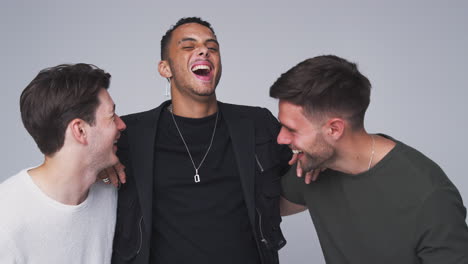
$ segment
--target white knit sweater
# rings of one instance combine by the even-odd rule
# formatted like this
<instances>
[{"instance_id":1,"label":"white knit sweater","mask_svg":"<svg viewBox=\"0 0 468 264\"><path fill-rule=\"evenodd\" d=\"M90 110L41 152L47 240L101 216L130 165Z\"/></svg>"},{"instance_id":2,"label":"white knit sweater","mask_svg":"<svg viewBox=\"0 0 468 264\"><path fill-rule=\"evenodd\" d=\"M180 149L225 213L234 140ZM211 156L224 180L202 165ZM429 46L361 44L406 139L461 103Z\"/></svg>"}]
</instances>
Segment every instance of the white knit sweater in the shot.
<instances>
[{"instance_id":1,"label":"white knit sweater","mask_svg":"<svg viewBox=\"0 0 468 264\"><path fill-rule=\"evenodd\" d=\"M91 188L85 201L76 206L64 205L50 198L37 187L25 169L16 175L11 177L0 185L0 263L4 264L17 263L40 264L71 263L101 264L110 262L116 215L117 192L114 187L106 185L101 182L95 183Z\"/></svg>"}]
</instances>

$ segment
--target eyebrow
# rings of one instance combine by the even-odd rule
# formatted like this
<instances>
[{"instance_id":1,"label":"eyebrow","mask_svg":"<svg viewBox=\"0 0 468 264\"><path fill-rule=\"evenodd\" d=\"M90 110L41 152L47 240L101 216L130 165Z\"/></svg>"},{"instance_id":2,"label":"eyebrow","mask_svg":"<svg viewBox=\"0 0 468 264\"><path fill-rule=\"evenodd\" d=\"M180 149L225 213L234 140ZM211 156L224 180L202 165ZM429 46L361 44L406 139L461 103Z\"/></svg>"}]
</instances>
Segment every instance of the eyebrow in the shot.
<instances>
[{"instance_id":1,"label":"eyebrow","mask_svg":"<svg viewBox=\"0 0 468 264\"><path fill-rule=\"evenodd\" d=\"M178 42L179 45L184 42L196 42L197 40L193 38L187 37L189 38L184 38ZM219 47L219 42L215 39L209 39L205 41L205 43L210 42L216 43Z\"/></svg>"},{"instance_id":2,"label":"eyebrow","mask_svg":"<svg viewBox=\"0 0 468 264\"><path fill-rule=\"evenodd\" d=\"M209 39L205 41L205 43L210 42L212 42L218 45L219 47L219 42L215 39Z\"/></svg>"},{"instance_id":3,"label":"eyebrow","mask_svg":"<svg viewBox=\"0 0 468 264\"><path fill-rule=\"evenodd\" d=\"M284 127L290 131L295 132L296 130L291 128L280 122L280 124L283 128Z\"/></svg>"}]
</instances>

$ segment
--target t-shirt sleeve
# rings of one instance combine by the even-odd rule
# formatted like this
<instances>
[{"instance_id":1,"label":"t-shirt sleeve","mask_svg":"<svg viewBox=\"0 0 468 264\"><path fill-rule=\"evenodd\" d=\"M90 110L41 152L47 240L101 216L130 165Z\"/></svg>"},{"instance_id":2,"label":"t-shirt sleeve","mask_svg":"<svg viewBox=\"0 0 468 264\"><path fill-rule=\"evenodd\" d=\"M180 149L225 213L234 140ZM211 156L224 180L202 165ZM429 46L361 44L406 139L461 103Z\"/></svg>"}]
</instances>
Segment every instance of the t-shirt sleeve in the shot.
<instances>
[{"instance_id":1,"label":"t-shirt sleeve","mask_svg":"<svg viewBox=\"0 0 468 264\"><path fill-rule=\"evenodd\" d=\"M302 205L306 205L304 200L303 191L306 184L304 182L304 178L297 177L296 172L296 164L289 169L289 171L281 178L282 192L282 196L291 202Z\"/></svg>"},{"instance_id":2,"label":"t-shirt sleeve","mask_svg":"<svg viewBox=\"0 0 468 264\"><path fill-rule=\"evenodd\" d=\"M416 234L418 243L417 248L417 253L421 263L428 264L451 264L468 263L468 228L465 221L466 215L466 209L458 192L454 187L436 189L428 196L420 210L416 224L418 228Z\"/></svg>"}]
</instances>

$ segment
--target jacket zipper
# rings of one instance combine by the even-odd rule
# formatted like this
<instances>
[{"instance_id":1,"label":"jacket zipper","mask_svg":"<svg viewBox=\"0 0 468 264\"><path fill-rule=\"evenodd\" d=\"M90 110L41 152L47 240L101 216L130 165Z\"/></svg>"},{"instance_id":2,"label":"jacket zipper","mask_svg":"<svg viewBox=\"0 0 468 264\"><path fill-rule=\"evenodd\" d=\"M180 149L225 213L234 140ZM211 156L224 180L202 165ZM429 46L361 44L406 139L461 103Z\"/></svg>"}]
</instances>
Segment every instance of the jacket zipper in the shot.
<instances>
[{"instance_id":1,"label":"jacket zipper","mask_svg":"<svg viewBox=\"0 0 468 264\"><path fill-rule=\"evenodd\" d=\"M140 236L140 240L139 247L136 253L137 256L140 252L142 245L142 229L143 215L140 220L139 226Z\"/></svg>"},{"instance_id":2,"label":"jacket zipper","mask_svg":"<svg viewBox=\"0 0 468 264\"><path fill-rule=\"evenodd\" d=\"M261 242L265 244L265 246L269 247L268 246L268 242L265 238L263 233L262 224L262 218L261 214L257 208L256 209L257 213L259 217L259 227L261 239Z\"/></svg>"},{"instance_id":3,"label":"jacket zipper","mask_svg":"<svg viewBox=\"0 0 468 264\"><path fill-rule=\"evenodd\" d=\"M255 158L261 172L263 173L264 171L263 167L260 162L257 155L255 153Z\"/></svg>"}]
</instances>

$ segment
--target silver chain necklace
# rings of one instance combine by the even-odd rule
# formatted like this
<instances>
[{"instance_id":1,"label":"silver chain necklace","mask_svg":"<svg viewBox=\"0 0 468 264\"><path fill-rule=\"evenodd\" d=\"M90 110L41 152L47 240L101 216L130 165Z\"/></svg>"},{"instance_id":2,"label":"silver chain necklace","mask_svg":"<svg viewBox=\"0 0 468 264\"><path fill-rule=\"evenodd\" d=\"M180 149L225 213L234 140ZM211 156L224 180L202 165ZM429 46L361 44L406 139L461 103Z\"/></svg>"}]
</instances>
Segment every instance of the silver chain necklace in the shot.
<instances>
[{"instance_id":1,"label":"silver chain necklace","mask_svg":"<svg viewBox=\"0 0 468 264\"><path fill-rule=\"evenodd\" d=\"M371 156L369 162L367 171L368 169L369 171L374 157L375 151L375 142L374 135L371 135L372 141L372 147Z\"/></svg>"},{"instance_id":2,"label":"silver chain necklace","mask_svg":"<svg viewBox=\"0 0 468 264\"><path fill-rule=\"evenodd\" d=\"M215 134L216 130L219 112L219 109L217 112L216 117L215 124L210 142L210 143L206 152L203 158L198 167L195 164L191 154L182 134L178 126L173 113L172 105L171 104L168 108L169 112L170 111L173 121L185 147L195 170L194 181L196 183L200 182L200 177L198 173L199 168L201 167L203 163L211 148Z\"/></svg>"}]
</instances>

